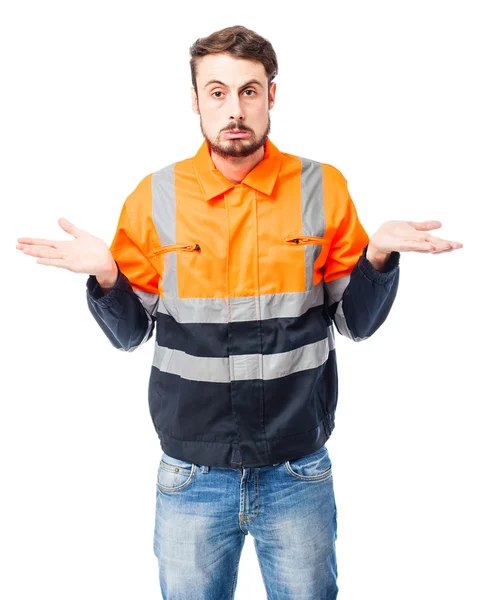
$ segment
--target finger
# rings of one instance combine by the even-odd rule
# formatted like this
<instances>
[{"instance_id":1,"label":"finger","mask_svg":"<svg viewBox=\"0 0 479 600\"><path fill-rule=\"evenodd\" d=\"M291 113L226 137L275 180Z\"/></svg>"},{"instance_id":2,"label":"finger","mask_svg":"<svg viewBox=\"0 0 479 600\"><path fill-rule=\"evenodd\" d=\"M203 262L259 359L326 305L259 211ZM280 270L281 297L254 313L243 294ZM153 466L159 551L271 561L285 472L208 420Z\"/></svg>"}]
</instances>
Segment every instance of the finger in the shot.
<instances>
[{"instance_id":1,"label":"finger","mask_svg":"<svg viewBox=\"0 0 479 600\"><path fill-rule=\"evenodd\" d=\"M414 251L417 252L423 252L427 253L435 250L435 246L431 243L426 241L422 241L408 240L398 244L396 250L400 252Z\"/></svg>"},{"instance_id":2,"label":"finger","mask_svg":"<svg viewBox=\"0 0 479 600\"><path fill-rule=\"evenodd\" d=\"M437 247L435 249L445 249L452 248L457 249L462 247L462 243L449 240L446 240L441 238L426 234L424 238L425 240L430 242Z\"/></svg>"},{"instance_id":3,"label":"finger","mask_svg":"<svg viewBox=\"0 0 479 600\"><path fill-rule=\"evenodd\" d=\"M461 245L463 244L451 246L450 244L439 247L438 245L432 244L431 243L432 249L428 251L429 253L434 254L438 254L452 251L458 249L463 246Z\"/></svg>"},{"instance_id":4,"label":"finger","mask_svg":"<svg viewBox=\"0 0 479 600\"><path fill-rule=\"evenodd\" d=\"M463 248L463 244L459 242L450 242L452 249L458 249Z\"/></svg>"},{"instance_id":5,"label":"finger","mask_svg":"<svg viewBox=\"0 0 479 600\"><path fill-rule=\"evenodd\" d=\"M434 254L438 254L447 252L451 252L458 248L451 248L453 247L446 249L442 250L438 250L430 253Z\"/></svg>"},{"instance_id":6,"label":"finger","mask_svg":"<svg viewBox=\"0 0 479 600\"><path fill-rule=\"evenodd\" d=\"M446 250L451 248L451 244L444 240L440 240L439 238L435 238L431 236L425 239L433 245L433 251L439 251Z\"/></svg>"},{"instance_id":7,"label":"finger","mask_svg":"<svg viewBox=\"0 0 479 600\"><path fill-rule=\"evenodd\" d=\"M58 221L58 223L62 229L76 238L82 233L83 233L83 230L77 227L72 223L66 219L61 217Z\"/></svg>"},{"instance_id":8,"label":"finger","mask_svg":"<svg viewBox=\"0 0 479 600\"><path fill-rule=\"evenodd\" d=\"M20 250L29 249L30 249L35 246L32 245L34 244L20 244L20 243L16 245L16 248ZM52 247L50 246L41 246L44 247Z\"/></svg>"},{"instance_id":9,"label":"finger","mask_svg":"<svg viewBox=\"0 0 479 600\"><path fill-rule=\"evenodd\" d=\"M17 241L18 242L22 244L30 244L48 246L52 247L56 247L56 242L53 240L44 239L36 238L29 238L26 237L22 238L18 238Z\"/></svg>"},{"instance_id":10,"label":"finger","mask_svg":"<svg viewBox=\"0 0 479 600\"><path fill-rule=\"evenodd\" d=\"M434 220L430 220L421 222L408 221L408 224L412 225L415 229L422 231L426 231L439 228L443 225L440 221Z\"/></svg>"},{"instance_id":11,"label":"finger","mask_svg":"<svg viewBox=\"0 0 479 600\"><path fill-rule=\"evenodd\" d=\"M28 246L23 249L24 253L35 257L48 258L62 259L65 257L58 250L45 246Z\"/></svg>"}]
</instances>

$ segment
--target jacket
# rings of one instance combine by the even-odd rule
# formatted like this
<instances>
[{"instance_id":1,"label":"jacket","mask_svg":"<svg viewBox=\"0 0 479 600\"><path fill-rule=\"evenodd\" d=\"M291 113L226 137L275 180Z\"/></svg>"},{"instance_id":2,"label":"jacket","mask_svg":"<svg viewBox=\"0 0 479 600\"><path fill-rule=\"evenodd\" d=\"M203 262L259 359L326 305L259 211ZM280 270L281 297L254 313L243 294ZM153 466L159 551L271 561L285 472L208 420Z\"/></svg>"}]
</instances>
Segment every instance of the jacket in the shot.
<instances>
[{"instance_id":1,"label":"jacket","mask_svg":"<svg viewBox=\"0 0 479 600\"><path fill-rule=\"evenodd\" d=\"M399 252L392 252L384 272L377 271L365 257L369 238L359 220L343 174L331 165L281 152L267 138L264 157L238 185L230 182L214 165L205 140L194 157L171 164L145 177L125 200L110 249L119 269L114 289L104 295L93 274L86 280L88 308L114 347L130 353L152 337L156 327L154 349L148 389L149 411L163 450L171 456L198 464L236 468L272 465L309 454L324 445L334 429L338 390L335 330L356 342L369 338L386 319L396 295L399 278Z\"/></svg>"}]
</instances>

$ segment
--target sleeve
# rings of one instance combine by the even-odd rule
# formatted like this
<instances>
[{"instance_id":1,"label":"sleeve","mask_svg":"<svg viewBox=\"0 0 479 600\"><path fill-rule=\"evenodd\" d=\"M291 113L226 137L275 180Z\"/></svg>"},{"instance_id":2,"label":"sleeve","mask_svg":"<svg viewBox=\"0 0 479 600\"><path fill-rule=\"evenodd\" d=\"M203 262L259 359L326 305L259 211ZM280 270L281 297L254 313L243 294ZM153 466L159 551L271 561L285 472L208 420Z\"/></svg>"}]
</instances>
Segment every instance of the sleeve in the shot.
<instances>
[{"instance_id":1,"label":"sleeve","mask_svg":"<svg viewBox=\"0 0 479 600\"><path fill-rule=\"evenodd\" d=\"M153 334L159 297L158 290L160 276L148 259L150 241L155 243L156 233L153 229L151 215L151 176L147 176L123 204L115 234L110 249L118 268L118 277L114 286L105 296L95 276L90 275L86 283L87 302L89 310L109 340L115 348L129 352L134 350L147 341Z\"/></svg>"},{"instance_id":2,"label":"sleeve","mask_svg":"<svg viewBox=\"0 0 479 600\"><path fill-rule=\"evenodd\" d=\"M397 293L399 278L399 252L393 251L390 256L383 272L378 272L366 258L366 254L369 242L369 237L360 222L353 202L347 190L347 201L344 213L334 236L323 271L326 295L327 311L330 317L334 322L339 333L357 342L364 340L371 336L385 320L389 313ZM343 184L347 186L346 179Z\"/></svg>"}]
</instances>

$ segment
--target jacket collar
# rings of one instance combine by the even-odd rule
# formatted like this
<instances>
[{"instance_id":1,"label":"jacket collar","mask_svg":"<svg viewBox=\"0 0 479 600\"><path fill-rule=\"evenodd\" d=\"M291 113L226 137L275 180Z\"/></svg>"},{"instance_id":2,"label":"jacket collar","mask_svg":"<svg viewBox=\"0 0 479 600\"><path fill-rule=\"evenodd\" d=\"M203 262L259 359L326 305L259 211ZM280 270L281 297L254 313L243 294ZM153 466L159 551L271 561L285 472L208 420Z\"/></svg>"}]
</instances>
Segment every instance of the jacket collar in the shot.
<instances>
[{"instance_id":1,"label":"jacket collar","mask_svg":"<svg viewBox=\"0 0 479 600\"><path fill-rule=\"evenodd\" d=\"M204 194L205 200L209 200L223 193L232 188L235 184L227 179L215 166L212 160L206 140L205 140L194 157L193 162L195 174ZM265 145L265 151L263 159L251 170L241 182L267 195L271 195L275 184L279 174L282 162L282 154L271 141L267 138Z\"/></svg>"}]
</instances>

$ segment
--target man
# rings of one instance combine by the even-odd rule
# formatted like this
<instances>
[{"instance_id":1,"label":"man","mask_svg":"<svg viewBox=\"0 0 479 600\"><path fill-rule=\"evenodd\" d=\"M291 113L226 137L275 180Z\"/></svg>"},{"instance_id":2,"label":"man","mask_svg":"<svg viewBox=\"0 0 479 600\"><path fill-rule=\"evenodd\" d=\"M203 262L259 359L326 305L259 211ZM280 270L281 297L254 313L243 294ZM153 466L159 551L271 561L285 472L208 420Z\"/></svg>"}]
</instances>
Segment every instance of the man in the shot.
<instances>
[{"instance_id":1,"label":"man","mask_svg":"<svg viewBox=\"0 0 479 600\"><path fill-rule=\"evenodd\" d=\"M66 242L21 238L17 247L45 264L88 274L87 299L91 313L115 348L131 352L157 332L149 388L150 411L163 451L157 475L157 504L154 543L164 600L217 600L234 597L241 551L247 534L251 531L269 599L331 600L337 597L336 511L330 459L325 444L332 432L337 399L337 377L333 322L340 333L356 341L368 339L387 318L398 288L400 251L441 253L463 246L429 234L441 223L388 221L369 239L359 220L343 174L330 165L281 152L268 138L276 90L277 59L271 44L253 31L236 25L197 40L191 49L192 107L199 116L205 140L195 156L167 166L144 178L124 203L112 246L61 218L58 224L76 239Z\"/></svg>"}]
</instances>

